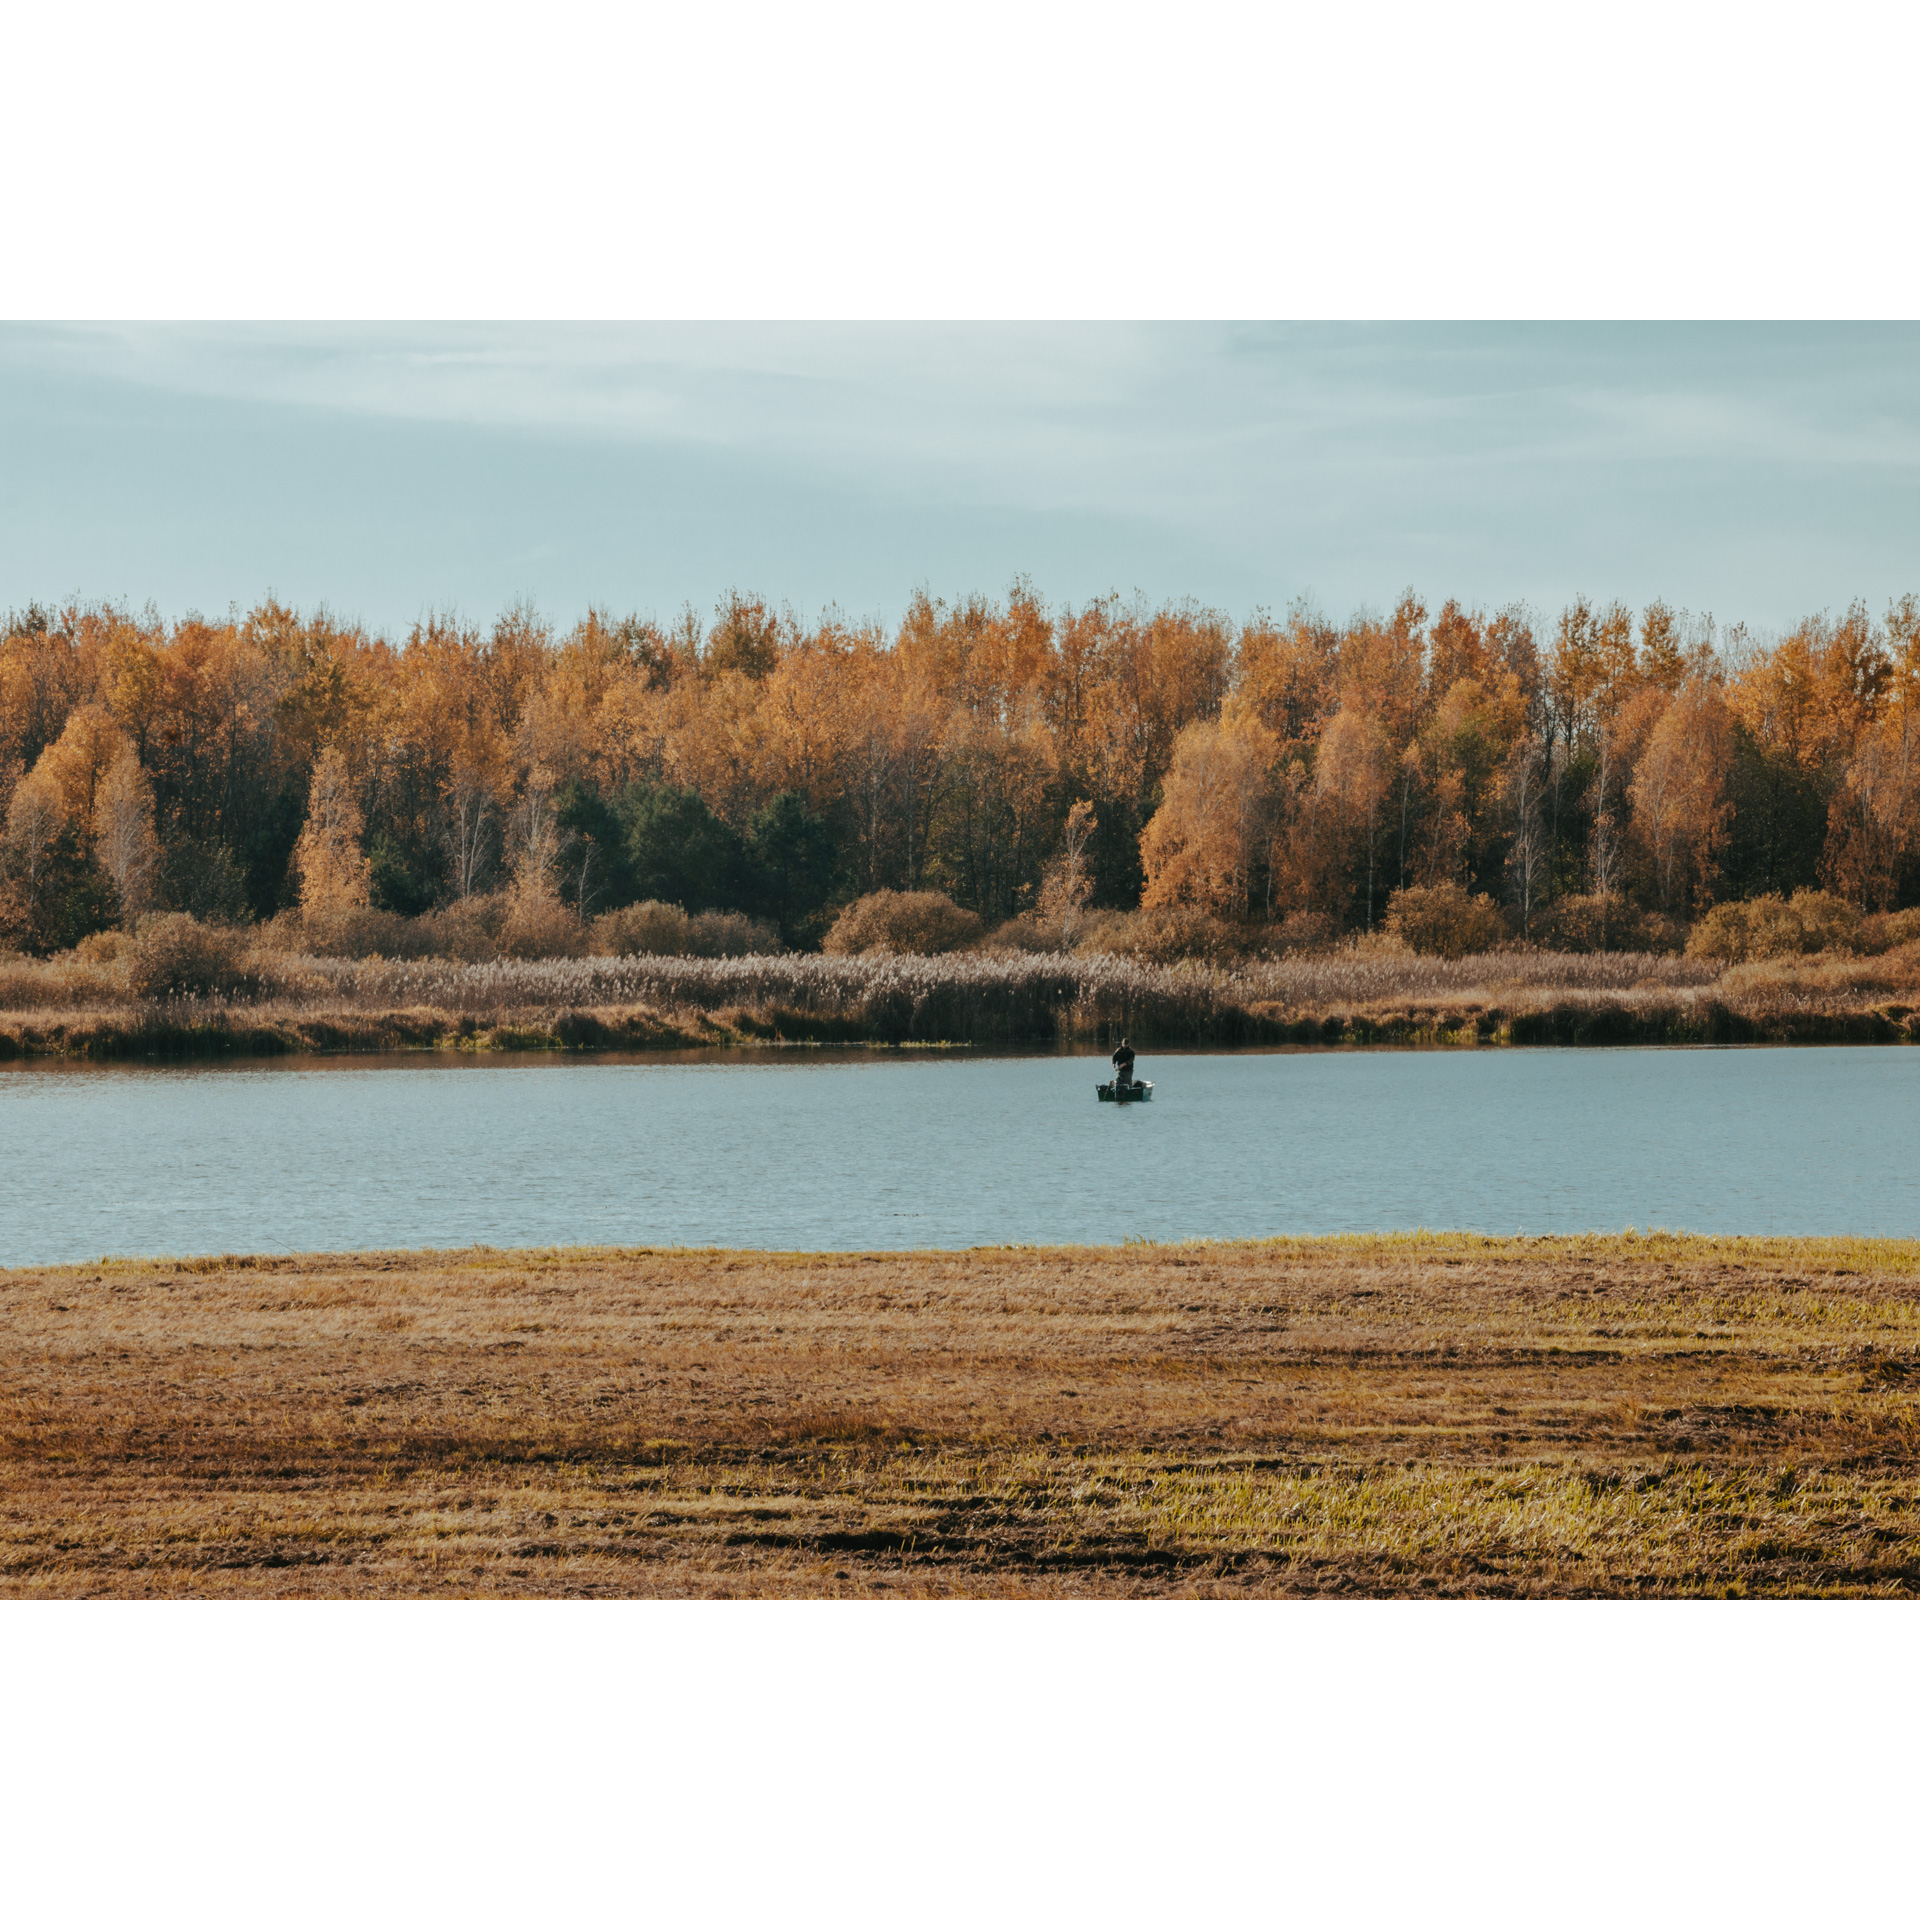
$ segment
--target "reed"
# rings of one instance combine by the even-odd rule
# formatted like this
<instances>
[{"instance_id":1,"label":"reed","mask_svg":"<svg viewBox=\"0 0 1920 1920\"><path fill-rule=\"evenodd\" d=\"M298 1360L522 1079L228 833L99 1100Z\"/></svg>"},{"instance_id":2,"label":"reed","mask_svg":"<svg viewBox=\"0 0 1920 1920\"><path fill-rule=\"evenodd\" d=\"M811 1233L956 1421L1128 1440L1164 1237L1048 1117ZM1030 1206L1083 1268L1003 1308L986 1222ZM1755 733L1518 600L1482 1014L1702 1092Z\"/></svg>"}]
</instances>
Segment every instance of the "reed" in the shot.
<instances>
[{"instance_id":1,"label":"reed","mask_svg":"<svg viewBox=\"0 0 1920 1920\"><path fill-rule=\"evenodd\" d=\"M233 989L140 999L123 962L15 961L0 967L0 1058L44 1052L95 1056L431 1046L694 1046L782 1041L1029 1046L1104 1040L1123 1030L1146 1046L1683 1043L1742 1041L1881 1043L1920 1037L1920 942L1874 956L1813 955L1733 966L1685 955L1563 953L1524 949L1441 960L1378 942L1343 951L1229 965L1159 964L1116 953L1033 953L1005 947L946 954L756 954L728 957L644 955L479 960L319 956L253 949L232 959Z\"/></svg>"}]
</instances>

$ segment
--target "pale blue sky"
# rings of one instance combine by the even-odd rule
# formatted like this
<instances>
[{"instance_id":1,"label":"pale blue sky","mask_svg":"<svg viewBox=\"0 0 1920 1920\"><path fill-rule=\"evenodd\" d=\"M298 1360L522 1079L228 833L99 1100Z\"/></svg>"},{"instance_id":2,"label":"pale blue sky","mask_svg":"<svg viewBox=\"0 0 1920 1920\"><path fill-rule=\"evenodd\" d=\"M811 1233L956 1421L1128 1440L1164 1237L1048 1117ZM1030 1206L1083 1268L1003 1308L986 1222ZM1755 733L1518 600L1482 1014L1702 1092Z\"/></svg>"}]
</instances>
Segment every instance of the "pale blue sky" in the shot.
<instances>
[{"instance_id":1,"label":"pale blue sky","mask_svg":"<svg viewBox=\"0 0 1920 1920\"><path fill-rule=\"evenodd\" d=\"M1403 587L1490 605L1523 598L1549 615L1575 593L1668 603L1766 629L1863 595L1873 611L1920 584L1920 327L1904 325L504 325L0 327L0 606L79 595L214 612L271 593L401 634L426 609L453 607L481 620L523 595L565 625L590 604L666 615L737 585L795 605L895 621L913 590L999 592L1020 572L1053 601L1140 590L1152 599L1190 595L1237 615L1309 594L1331 614L1390 602Z\"/></svg>"}]
</instances>

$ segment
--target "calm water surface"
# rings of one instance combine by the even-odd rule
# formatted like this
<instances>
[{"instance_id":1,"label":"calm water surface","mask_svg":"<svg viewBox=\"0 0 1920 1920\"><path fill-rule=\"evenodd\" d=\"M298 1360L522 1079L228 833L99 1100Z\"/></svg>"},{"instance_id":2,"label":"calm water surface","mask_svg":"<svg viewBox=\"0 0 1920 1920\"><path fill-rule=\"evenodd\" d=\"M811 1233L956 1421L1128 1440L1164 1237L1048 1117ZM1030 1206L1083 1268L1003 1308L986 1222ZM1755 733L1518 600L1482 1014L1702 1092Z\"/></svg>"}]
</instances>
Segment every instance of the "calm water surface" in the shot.
<instances>
[{"instance_id":1,"label":"calm water surface","mask_svg":"<svg viewBox=\"0 0 1920 1920\"><path fill-rule=\"evenodd\" d=\"M839 1249L1257 1235L1417 1227L1543 1232L1659 1226L1747 1232L1920 1234L1920 1048L1883 1049L1156 1055L1141 1064L1158 1085L1151 1105L1117 1110L1094 1101L1101 1063L1084 1058L798 1057L740 1062L418 1061L0 1070L0 1265L136 1254L488 1244L636 1243Z\"/></svg>"}]
</instances>

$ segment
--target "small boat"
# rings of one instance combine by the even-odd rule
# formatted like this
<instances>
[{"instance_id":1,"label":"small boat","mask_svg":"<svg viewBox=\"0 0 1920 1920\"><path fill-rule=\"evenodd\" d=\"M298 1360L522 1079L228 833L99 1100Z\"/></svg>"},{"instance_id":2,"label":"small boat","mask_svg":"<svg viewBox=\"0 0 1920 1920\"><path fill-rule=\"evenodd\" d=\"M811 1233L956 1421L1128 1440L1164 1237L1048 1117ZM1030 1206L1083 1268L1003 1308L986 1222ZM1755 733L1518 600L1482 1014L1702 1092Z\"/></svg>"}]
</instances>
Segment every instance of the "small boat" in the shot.
<instances>
[{"instance_id":1,"label":"small boat","mask_svg":"<svg viewBox=\"0 0 1920 1920\"><path fill-rule=\"evenodd\" d=\"M1151 1099L1154 1082L1143 1080L1137 1080L1124 1087L1119 1086L1113 1081L1097 1084L1097 1094L1099 1101L1109 1103L1145 1102Z\"/></svg>"}]
</instances>

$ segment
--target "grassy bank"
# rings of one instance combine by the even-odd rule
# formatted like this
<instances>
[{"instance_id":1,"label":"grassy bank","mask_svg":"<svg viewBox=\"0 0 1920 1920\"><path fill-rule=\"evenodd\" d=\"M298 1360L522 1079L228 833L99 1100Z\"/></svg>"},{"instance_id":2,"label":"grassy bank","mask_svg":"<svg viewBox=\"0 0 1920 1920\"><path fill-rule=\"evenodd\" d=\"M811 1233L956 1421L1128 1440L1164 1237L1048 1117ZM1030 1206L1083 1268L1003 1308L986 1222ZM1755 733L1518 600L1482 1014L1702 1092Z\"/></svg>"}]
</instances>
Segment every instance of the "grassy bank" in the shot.
<instances>
[{"instance_id":1,"label":"grassy bank","mask_svg":"<svg viewBox=\"0 0 1920 1920\"><path fill-rule=\"evenodd\" d=\"M489 1019L419 1007L367 1010L347 1008L317 1012L299 1005L266 1004L246 1007L159 1005L38 1020L18 1017L0 1022L0 1061L42 1058L109 1060L269 1057L303 1054L375 1054L432 1050L519 1051L639 1051L753 1044L764 1036L698 1014L669 1017L649 1007L608 1008L587 1014L531 1008Z\"/></svg>"},{"instance_id":2,"label":"grassy bank","mask_svg":"<svg viewBox=\"0 0 1920 1920\"><path fill-rule=\"evenodd\" d=\"M1073 1034L1032 1033L1011 1042L878 1030L856 1020L779 1007L667 1013L645 1006L555 1012L541 1006L507 1011L493 1020L423 1008L320 1012L270 1003L259 1007L206 1009L159 1006L122 1013L0 1019L0 1062L55 1058L102 1061L271 1057L305 1054L377 1054L427 1050L613 1052L793 1044L970 1046L977 1044L1051 1045ZM1501 1009L1390 1008L1345 1015L1291 1017L1257 1008L1199 1031L1165 1035L1144 1022L1111 1021L1087 1038L1129 1033L1142 1046L1353 1048L1738 1045L1896 1045L1920 1040L1920 1015L1905 1007L1753 1013L1710 1002L1683 1010L1570 1004L1517 1013Z\"/></svg>"},{"instance_id":3,"label":"grassy bank","mask_svg":"<svg viewBox=\"0 0 1920 1920\"><path fill-rule=\"evenodd\" d=\"M1423 1237L869 1256L570 1250L120 1263L0 1273L0 1591L9 1594L1908 1594L1920 1592L1920 1243L1622 1238L1519 1241Z\"/></svg>"},{"instance_id":4,"label":"grassy bank","mask_svg":"<svg viewBox=\"0 0 1920 1920\"><path fill-rule=\"evenodd\" d=\"M729 959L626 957L473 962L256 956L232 988L140 998L113 965L70 960L0 965L0 1057L134 1058L446 1047L633 1049L787 1041L1035 1047L1128 1034L1143 1046L1441 1046L1607 1044L1890 1044L1920 1039L1920 946L1878 956L1733 965L1672 955L1500 952L1446 961L1385 948L1269 961L1238 968L1157 965L1113 955L958 954L932 957L775 954Z\"/></svg>"}]
</instances>

